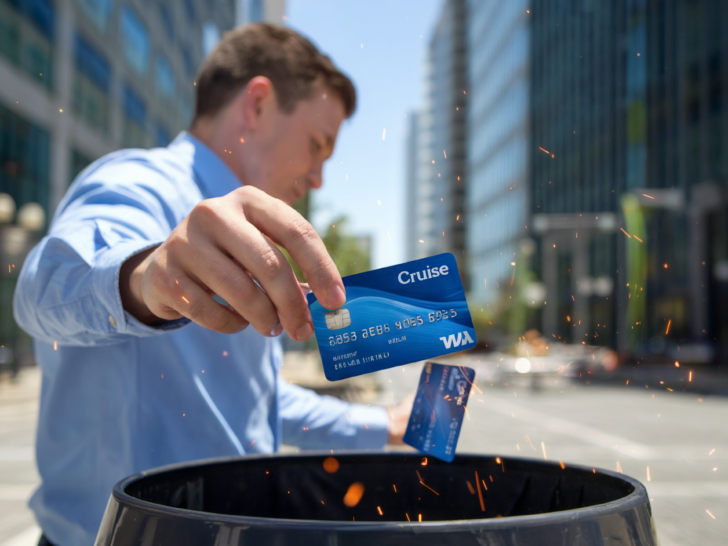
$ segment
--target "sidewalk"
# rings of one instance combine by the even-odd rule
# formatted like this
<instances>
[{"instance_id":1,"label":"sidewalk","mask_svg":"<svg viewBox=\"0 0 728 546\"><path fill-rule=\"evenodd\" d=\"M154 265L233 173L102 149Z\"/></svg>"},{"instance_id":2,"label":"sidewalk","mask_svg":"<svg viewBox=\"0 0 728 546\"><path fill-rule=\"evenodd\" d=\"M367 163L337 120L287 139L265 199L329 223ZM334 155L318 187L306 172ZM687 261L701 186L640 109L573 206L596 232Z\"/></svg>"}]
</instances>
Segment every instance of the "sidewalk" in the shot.
<instances>
[{"instance_id":1,"label":"sidewalk","mask_svg":"<svg viewBox=\"0 0 728 546\"><path fill-rule=\"evenodd\" d=\"M11 383L7 375L0 376L0 546L36 546L40 534L31 511L27 507L27 502L40 481L36 469L34 447L41 375L39 368L22 368L16 383Z\"/></svg>"}]
</instances>

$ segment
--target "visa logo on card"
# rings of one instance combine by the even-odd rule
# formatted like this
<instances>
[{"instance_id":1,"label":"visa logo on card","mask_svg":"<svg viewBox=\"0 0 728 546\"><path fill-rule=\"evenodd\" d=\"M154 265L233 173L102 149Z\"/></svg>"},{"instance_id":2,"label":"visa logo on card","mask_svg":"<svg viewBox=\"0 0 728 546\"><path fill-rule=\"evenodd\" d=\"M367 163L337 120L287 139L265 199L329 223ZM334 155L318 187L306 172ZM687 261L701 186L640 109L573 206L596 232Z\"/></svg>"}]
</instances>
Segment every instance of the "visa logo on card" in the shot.
<instances>
[{"instance_id":1,"label":"visa logo on card","mask_svg":"<svg viewBox=\"0 0 728 546\"><path fill-rule=\"evenodd\" d=\"M453 366L427 362L423 368L407 430L404 436L404 442L424 453L449 462L453 460L469 395L475 376L475 370L462 366Z\"/></svg>"},{"instance_id":2,"label":"visa logo on card","mask_svg":"<svg viewBox=\"0 0 728 546\"><path fill-rule=\"evenodd\" d=\"M323 307L312 293L307 296L326 377L331 381L339 380L455 352L475 347L476 337L455 259L452 254L446 253L423 259L342 278L348 295L345 305L338 310L330 310Z\"/></svg>"}]
</instances>

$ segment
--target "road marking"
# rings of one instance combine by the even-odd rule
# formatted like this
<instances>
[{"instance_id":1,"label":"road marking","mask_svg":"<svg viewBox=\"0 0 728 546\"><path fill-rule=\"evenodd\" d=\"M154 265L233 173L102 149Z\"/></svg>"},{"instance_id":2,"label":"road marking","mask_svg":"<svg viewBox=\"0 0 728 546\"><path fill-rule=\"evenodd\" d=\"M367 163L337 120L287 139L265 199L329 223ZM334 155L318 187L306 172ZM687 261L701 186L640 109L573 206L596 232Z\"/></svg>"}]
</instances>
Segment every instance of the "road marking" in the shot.
<instances>
[{"instance_id":1,"label":"road marking","mask_svg":"<svg viewBox=\"0 0 728 546\"><path fill-rule=\"evenodd\" d=\"M0 446L0 462L33 462L35 459L35 448L32 446Z\"/></svg>"},{"instance_id":2,"label":"road marking","mask_svg":"<svg viewBox=\"0 0 728 546\"><path fill-rule=\"evenodd\" d=\"M5 541L0 544L0 546L36 546L41 536L41 529L37 526L34 525L27 529Z\"/></svg>"},{"instance_id":3,"label":"road marking","mask_svg":"<svg viewBox=\"0 0 728 546\"><path fill-rule=\"evenodd\" d=\"M721 482L652 482L646 486L650 497L656 499L670 497L688 497L695 498L699 497L722 498L728 498L728 482L725 481Z\"/></svg>"},{"instance_id":4,"label":"road marking","mask_svg":"<svg viewBox=\"0 0 728 546\"><path fill-rule=\"evenodd\" d=\"M0 484L0 501L19 501L26 502L37 488L39 484L6 484Z\"/></svg>"},{"instance_id":5,"label":"road marking","mask_svg":"<svg viewBox=\"0 0 728 546\"><path fill-rule=\"evenodd\" d=\"M528 410L522 406L498 400L489 399L485 403L490 410L509 417L514 414L517 419L524 420L563 435L572 437L581 441L637 459L654 459L658 451L650 446L629 440L626 438L608 433L592 427L563 419L546 415L545 413Z\"/></svg>"}]
</instances>

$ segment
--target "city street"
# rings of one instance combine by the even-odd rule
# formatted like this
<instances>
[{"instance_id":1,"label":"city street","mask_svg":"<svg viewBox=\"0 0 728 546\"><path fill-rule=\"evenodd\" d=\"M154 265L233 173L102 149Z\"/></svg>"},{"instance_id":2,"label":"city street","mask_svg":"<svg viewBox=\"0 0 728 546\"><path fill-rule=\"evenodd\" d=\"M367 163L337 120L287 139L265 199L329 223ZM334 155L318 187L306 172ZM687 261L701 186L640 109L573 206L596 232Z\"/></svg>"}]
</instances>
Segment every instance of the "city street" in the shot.
<instances>
[{"instance_id":1,"label":"city street","mask_svg":"<svg viewBox=\"0 0 728 546\"><path fill-rule=\"evenodd\" d=\"M728 435L726 429L728 398L670 392L665 390L575 385L563 378L535 393L516 381L503 388L477 381L481 394L473 389L457 451L540 458L615 470L620 466L623 472L642 481L649 491L662 546L724 544L728 535L728 479L725 475L728 459ZM39 378L37 369L25 369L18 384L0 382L0 546L30 546L35 544L39 532L25 504L38 480L33 461L33 446ZM412 364L377 373L381 387L379 402L390 405L415 389L423 364Z\"/></svg>"},{"instance_id":2,"label":"city street","mask_svg":"<svg viewBox=\"0 0 728 546\"><path fill-rule=\"evenodd\" d=\"M464 421L457 451L537 458L553 460L613 470L619 469L643 482L650 495L661 546L722 545L728 541L728 398L674 393L665 390L575 385L564 379L543 387L542 392L532 393L528 384L497 388L476 379L476 384L482 392L471 391L468 407L469 418ZM379 372L382 387L380 403L391 404L415 389L422 369L421 363Z\"/></svg>"}]
</instances>

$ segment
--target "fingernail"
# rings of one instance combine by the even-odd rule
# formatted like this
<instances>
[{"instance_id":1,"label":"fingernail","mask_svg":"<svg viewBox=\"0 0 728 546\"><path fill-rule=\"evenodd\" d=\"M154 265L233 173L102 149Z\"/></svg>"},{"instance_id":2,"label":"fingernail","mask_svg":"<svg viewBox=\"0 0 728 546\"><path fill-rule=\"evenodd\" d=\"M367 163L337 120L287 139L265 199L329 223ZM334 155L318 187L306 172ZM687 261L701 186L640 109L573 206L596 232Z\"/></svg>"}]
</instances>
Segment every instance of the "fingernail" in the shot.
<instances>
[{"instance_id":1,"label":"fingernail","mask_svg":"<svg viewBox=\"0 0 728 546\"><path fill-rule=\"evenodd\" d=\"M281 324L279 322L276 327L271 331L271 336L275 337L281 334L283 330L283 328Z\"/></svg>"},{"instance_id":2,"label":"fingernail","mask_svg":"<svg viewBox=\"0 0 728 546\"><path fill-rule=\"evenodd\" d=\"M343 291L338 285L334 285L328 292L328 296L330 300L342 300L342 306L345 301L346 297Z\"/></svg>"},{"instance_id":3,"label":"fingernail","mask_svg":"<svg viewBox=\"0 0 728 546\"><path fill-rule=\"evenodd\" d=\"M313 334L313 329L310 323L306 323L296 331L296 337L298 341L302 341L307 339Z\"/></svg>"}]
</instances>

